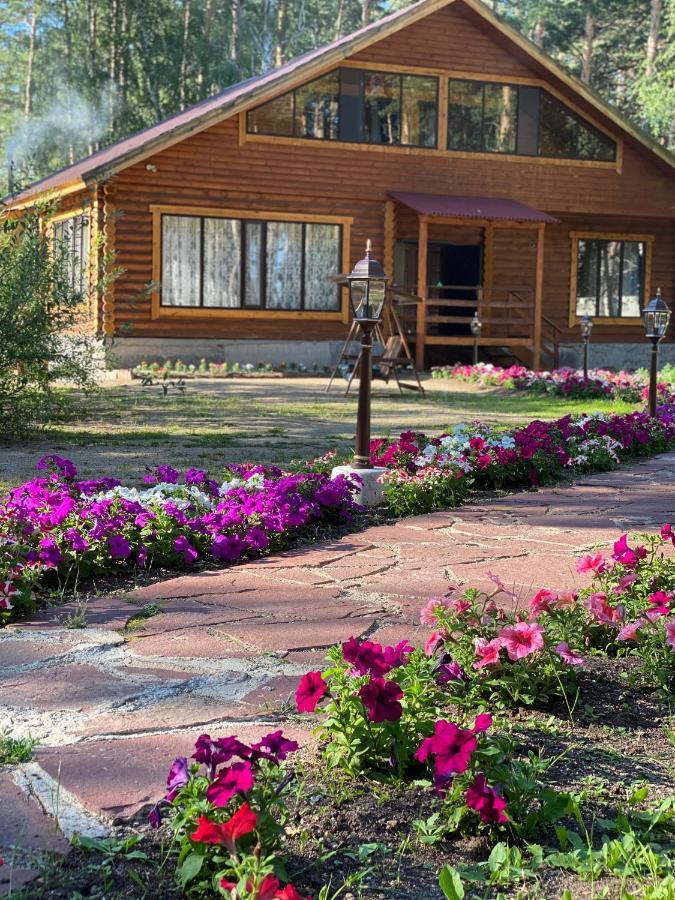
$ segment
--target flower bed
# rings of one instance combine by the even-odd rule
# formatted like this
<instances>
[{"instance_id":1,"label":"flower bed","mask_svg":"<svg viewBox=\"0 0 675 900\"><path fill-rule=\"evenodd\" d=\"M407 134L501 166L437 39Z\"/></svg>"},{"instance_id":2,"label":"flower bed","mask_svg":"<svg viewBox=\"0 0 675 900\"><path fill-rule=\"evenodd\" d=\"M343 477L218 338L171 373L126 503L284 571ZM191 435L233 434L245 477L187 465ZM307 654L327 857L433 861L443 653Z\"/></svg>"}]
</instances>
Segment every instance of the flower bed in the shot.
<instances>
[{"instance_id":1,"label":"flower bed","mask_svg":"<svg viewBox=\"0 0 675 900\"><path fill-rule=\"evenodd\" d=\"M487 386L498 386L508 389L556 395L571 398L587 398L600 397L621 399L631 403L645 398L648 378L645 371L632 372L622 371L616 372L600 369L591 370L586 378L581 370L563 368L551 371L532 371L521 365L516 365L506 368L484 363L473 365L457 364L453 366L436 367L431 370L434 378L455 380ZM658 387L663 397L667 397L671 392L671 384L665 378Z\"/></svg>"},{"instance_id":2,"label":"flower bed","mask_svg":"<svg viewBox=\"0 0 675 900\"><path fill-rule=\"evenodd\" d=\"M376 440L371 443L371 462L388 470L382 477L385 487L384 493L390 509L395 515L409 515L441 507L460 505L470 488L489 490L511 486L548 484L569 475L608 470L631 457L661 452L675 444L675 404L672 400L658 407L654 420L643 412L607 416L596 414L574 419L569 415L552 422L534 421L521 428L501 430L481 423L456 426L452 433L430 439L424 433L404 432L395 440Z\"/></svg>"},{"instance_id":3,"label":"flower bed","mask_svg":"<svg viewBox=\"0 0 675 900\"><path fill-rule=\"evenodd\" d=\"M349 521L358 508L353 499L353 487L344 477L332 481L317 473L287 475L275 467L229 466L226 479L220 485L201 470L189 469L182 478L177 471L163 464L145 476L145 489L124 487L117 479L78 480L76 467L68 460L55 456L43 458L37 467L46 473L9 492L0 505L0 625L35 609L33 589L37 583L65 584L95 574L135 567L165 566L175 568L191 567L201 559L230 564L244 557L285 549L311 528Z\"/></svg>"},{"instance_id":4,"label":"flower bed","mask_svg":"<svg viewBox=\"0 0 675 900\"><path fill-rule=\"evenodd\" d=\"M281 363L276 366L266 362L248 363L208 362L203 357L197 365L184 363L180 360L173 361L168 359L161 363L156 362L150 363L143 361L131 370L132 377L138 379L161 378L189 379L198 378L216 378L214 379L247 377L264 378L277 378L293 376L322 375L329 373L328 367L315 365L310 368L300 363Z\"/></svg>"}]
</instances>

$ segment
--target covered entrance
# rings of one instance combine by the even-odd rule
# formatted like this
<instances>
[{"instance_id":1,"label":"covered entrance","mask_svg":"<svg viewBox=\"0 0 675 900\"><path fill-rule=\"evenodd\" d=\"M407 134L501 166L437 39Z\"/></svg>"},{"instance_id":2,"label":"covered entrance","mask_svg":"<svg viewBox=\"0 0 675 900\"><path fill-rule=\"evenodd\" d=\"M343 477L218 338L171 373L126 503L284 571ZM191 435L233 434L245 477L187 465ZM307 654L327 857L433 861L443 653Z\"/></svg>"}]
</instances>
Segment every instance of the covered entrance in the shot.
<instances>
[{"instance_id":1,"label":"covered entrance","mask_svg":"<svg viewBox=\"0 0 675 900\"><path fill-rule=\"evenodd\" d=\"M499 198L457 197L406 192L391 192L385 211L385 266L394 273L395 281L422 298L417 307L413 339L418 369L424 367L426 348L436 346L470 346L474 343L468 327L475 312L483 323L479 346L505 349L535 368L540 368L542 348L542 302L545 225L556 221L552 216L518 201Z\"/></svg>"}]
</instances>

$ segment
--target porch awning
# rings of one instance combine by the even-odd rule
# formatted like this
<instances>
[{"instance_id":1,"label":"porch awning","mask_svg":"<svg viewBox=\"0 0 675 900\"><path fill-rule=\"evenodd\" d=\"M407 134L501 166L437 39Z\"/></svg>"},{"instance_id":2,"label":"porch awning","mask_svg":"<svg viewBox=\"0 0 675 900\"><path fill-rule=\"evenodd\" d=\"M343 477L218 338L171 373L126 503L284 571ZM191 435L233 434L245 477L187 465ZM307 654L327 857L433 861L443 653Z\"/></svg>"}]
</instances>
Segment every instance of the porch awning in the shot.
<instances>
[{"instance_id":1,"label":"porch awning","mask_svg":"<svg viewBox=\"0 0 675 900\"><path fill-rule=\"evenodd\" d=\"M408 192L390 192L389 196L421 215L432 217L439 217L477 219L492 221L506 221L554 224L559 221L552 216L527 204L512 199L504 198L453 196Z\"/></svg>"}]
</instances>

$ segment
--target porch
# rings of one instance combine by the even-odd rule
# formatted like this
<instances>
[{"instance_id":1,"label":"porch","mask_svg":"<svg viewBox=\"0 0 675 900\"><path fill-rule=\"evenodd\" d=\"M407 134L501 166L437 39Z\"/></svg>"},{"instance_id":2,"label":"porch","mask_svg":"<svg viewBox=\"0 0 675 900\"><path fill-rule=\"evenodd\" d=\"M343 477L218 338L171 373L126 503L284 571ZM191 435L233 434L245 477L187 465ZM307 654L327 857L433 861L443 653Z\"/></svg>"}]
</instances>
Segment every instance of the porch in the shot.
<instances>
[{"instance_id":1,"label":"porch","mask_svg":"<svg viewBox=\"0 0 675 900\"><path fill-rule=\"evenodd\" d=\"M420 370L430 363L428 357L439 354L436 348L472 347L475 341L468 326L474 314L482 321L482 330L477 344L497 354L506 352L534 368L540 368L543 354L547 354L549 364L556 364L557 347L555 326L543 313L544 238L546 225L558 221L546 213L518 201L498 198L456 197L408 192L391 192L385 206L385 270L394 273L394 281L419 297L412 320L408 320L409 340L415 344L416 365Z\"/></svg>"}]
</instances>

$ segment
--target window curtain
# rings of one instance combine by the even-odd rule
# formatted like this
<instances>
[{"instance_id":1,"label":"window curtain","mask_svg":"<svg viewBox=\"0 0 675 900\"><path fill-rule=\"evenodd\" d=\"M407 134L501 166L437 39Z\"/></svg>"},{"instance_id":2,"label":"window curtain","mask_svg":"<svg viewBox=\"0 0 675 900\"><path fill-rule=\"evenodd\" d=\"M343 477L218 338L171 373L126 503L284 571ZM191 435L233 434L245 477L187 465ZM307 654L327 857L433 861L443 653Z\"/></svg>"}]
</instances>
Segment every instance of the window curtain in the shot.
<instances>
[{"instance_id":1,"label":"window curtain","mask_svg":"<svg viewBox=\"0 0 675 900\"><path fill-rule=\"evenodd\" d=\"M203 269L203 306L211 308L236 308L240 306L241 281L241 220L218 218L205 218L204 224Z\"/></svg>"},{"instance_id":2,"label":"window curtain","mask_svg":"<svg viewBox=\"0 0 675 900\"><path fill-rule=\"evenodd\" d=\"M305 244L305 309L325 311L339 309L339 288L328 279L339 274L340 236L340 226L308 223L306 227Z\"/></svg>"},{"instance_id":3,"label":"window curtain","mask_svg":"<svg viewBox=\"0 0 675 900\"><path fill-rule=\"evenodd\" d=\"M197 307L200 302L200 262L201 222L198 217L165 215L162 219L162 275L161 284L162 306Z\"/></svg>"}]
</instances>

